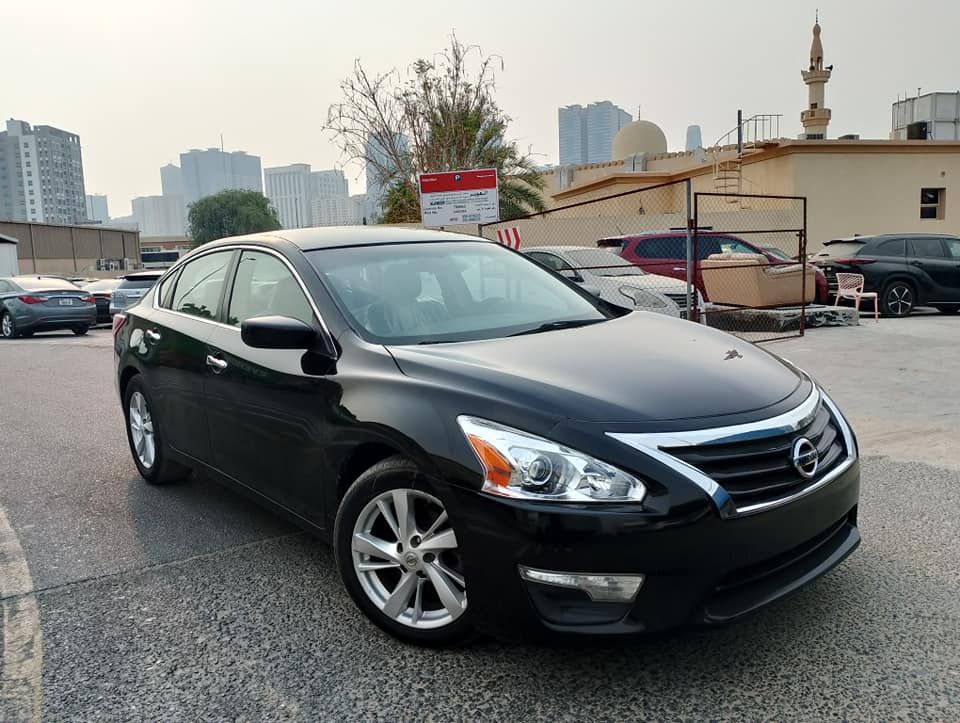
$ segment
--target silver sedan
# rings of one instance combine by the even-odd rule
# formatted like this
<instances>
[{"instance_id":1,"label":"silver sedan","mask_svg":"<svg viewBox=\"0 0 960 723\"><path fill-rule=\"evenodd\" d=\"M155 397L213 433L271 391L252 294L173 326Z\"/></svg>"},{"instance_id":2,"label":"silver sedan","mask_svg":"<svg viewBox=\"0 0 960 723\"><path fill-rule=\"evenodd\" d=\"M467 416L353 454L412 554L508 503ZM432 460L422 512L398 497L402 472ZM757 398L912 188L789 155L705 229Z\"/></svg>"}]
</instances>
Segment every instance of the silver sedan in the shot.
<instances>
[{"instance_id":1,"label":"silver sedan","mask_svg":"<svg viewBox=\"0 0 960 723\"><path fill-rule=\"evenodd\" d=\"M76 335L84 335L96 321L96 300L91 294L65 279L48 276L37 275L0 278L0 337L7 339L30 336L35 332L69 329Z\"/></svg>"}]
</instances>

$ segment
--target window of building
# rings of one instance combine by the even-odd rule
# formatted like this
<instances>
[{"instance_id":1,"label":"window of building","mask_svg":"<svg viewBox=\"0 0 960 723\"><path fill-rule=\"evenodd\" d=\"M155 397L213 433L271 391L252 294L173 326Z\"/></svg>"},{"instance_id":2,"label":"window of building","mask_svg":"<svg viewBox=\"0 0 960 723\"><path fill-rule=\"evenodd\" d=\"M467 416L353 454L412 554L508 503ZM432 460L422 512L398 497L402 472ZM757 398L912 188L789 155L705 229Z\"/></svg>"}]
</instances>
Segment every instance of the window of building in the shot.
<instances>
[{"instance_id":1,"label":"window of building","mask_svg":"<svg viewBox=\"0 0 960 723\"><path fill-rule=\"evenodd\" d=\"M945 188L921 188L920 211L920 219L944 219L945 205Z\"/></svg>"}]
</instances>

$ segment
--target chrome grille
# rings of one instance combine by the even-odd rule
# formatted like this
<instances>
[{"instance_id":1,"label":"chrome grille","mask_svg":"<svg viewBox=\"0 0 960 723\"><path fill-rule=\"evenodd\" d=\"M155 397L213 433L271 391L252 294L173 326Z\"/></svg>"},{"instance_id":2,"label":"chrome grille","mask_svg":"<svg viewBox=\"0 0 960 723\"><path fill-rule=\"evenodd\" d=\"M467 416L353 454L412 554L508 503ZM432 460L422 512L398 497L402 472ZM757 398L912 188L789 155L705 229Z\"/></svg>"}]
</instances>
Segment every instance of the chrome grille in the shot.
<instances>
[{"instance_id":1,"label":"chrome grille","mask_svg":"<svg viewBox=\"0 0 960 723\"><path fill-rule=\"evenodd\" d=\"M663 451L698 469L724 488L738 508L766 502L791 494L811 483L810 478L802 476L793 463L793 448L798 439L806 438L816 447L819 459L815 479L829 472L845 455L843 440L829 410L821 403L817 408L812 421L794 431L785 434L740 442L678 447L662 447Z\"/></svg>"}]
</instances>

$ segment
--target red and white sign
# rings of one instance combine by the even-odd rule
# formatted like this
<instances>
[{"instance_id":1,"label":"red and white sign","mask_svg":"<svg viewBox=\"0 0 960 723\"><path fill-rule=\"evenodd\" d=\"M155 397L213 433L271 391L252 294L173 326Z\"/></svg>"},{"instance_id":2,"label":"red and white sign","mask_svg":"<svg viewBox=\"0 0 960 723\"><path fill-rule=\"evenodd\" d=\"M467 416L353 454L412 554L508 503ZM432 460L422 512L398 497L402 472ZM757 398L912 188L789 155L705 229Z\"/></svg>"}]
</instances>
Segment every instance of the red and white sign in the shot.
<instances>
[{"instance_id":1,"label":"red and white sign","mask_svg":"<svg viewBox=\"0 0 960 723\"><path fill-rule=\"evenodd\" d=\"M519 250L520 246L520 235L517 227L509 227L497 231L497 242L502 245L509 247L515 250Z\"/></svg>"},{"instance_id":2,"label":"red and white sign","mask_svg":"<svg viewBox=\"0 0 960 723\"><path fill-rule=\"evenodd\" d=\"M419 178L422 218L424 225L434 227L452 225L495 222L499 220L499 203L496 168L442 173L420 174Z\"/></svg>"}]
</instances>

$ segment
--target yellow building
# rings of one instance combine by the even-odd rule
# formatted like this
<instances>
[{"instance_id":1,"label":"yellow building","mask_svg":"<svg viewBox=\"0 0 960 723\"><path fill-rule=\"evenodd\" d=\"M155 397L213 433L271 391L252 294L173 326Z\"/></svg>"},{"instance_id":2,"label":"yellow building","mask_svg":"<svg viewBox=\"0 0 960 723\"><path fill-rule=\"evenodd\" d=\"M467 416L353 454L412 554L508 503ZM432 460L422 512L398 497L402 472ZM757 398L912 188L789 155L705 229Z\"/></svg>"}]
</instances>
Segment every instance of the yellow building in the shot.
<instances>
[{"instance_id":1,"label":"yellow building","mask_svg":"<svg viewBox=\"0 0 960 723\"><path fill-rule=\"evenodd\" d=\"M738 192L749 194L805 196L808 200L808 251L815 251L828 239L857 234L907 232L960 233L960 141L828 139L827 128L832 113L825 106L825 87L834 66L824 66L819 22L814 26L810 62L801 74L809 90L809 105L800 113L805 135L796 140L771 137L772 116L750 118L743 123L747 138L741 149L734 142L689 152L666 153L663 132L649 121L639 120L624 127L613 142L617 161L553 169L544 174L548 206L554 208L689 178L694 192ZM660 202L660 208L644 210L665 216L663 221L674 226L685 202L678 192ZM550 242L534 237L524 240L532 245ZM584 236L594 236L606 230L598 227ZM730 204L729 211L740 210L740 204ZM758 118L764 119L757 133Z\"/></svg>"}]
</instances>

